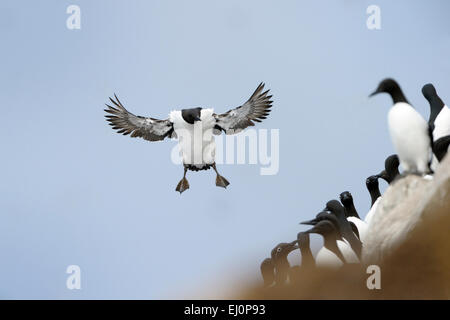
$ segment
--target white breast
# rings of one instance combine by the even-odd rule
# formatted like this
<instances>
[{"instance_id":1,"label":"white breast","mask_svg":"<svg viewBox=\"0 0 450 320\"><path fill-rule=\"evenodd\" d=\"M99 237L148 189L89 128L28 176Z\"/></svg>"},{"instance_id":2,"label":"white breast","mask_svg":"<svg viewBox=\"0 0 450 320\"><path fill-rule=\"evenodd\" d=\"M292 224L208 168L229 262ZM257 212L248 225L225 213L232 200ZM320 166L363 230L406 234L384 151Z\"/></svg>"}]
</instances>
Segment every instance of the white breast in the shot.
<instances>
[{"instance_id":1,"label":"white breast","mask_svg":"<svg viewBox=\"0 0 450 320\"><path fill-rule=\"evenodd\" d=\"M407 103L400 102L395 104L390 110L388 114L388 122L391 139L399 157L400 163L405 171L417 171L421 173L426 172L428 167L428 162L430 155L430 141L428 133L428 124L418 112Z\"/></svg>"},{"instance_id":2,"label":"white breast","mask_svg":"<svg viewBox=\"0 0 450 320\"><path fill-rule=\"evenodd\" d=\"M436 118L434 123L435 127L435 128L433 132L433 140L435 141L442 137L449 135L450 135L450 109L449 107L445 105L440 112Z\"/></svg>"},{"instance_id":3,"label":"white breast","mask_svg":"<svg viewBox=\"0 0 450 320\"><path fill-rule=\"evenodd\" d=\"M356 254L348 243L347 241L338 240L337 243L339 249L343 255L346 262L349 263L359 263L359 260Z\"/></svg>"},{"instance_id":4,"label":"white breast","mask_svg":"<svg viewBox=\"0 0 450 320\"><path fill-rule=\"evenodd\" d=\"M361 242L364 242L364 240L367 230L367 223L353 216L350 217L348 217L347 220L354 223L358 230Z\"/></svg>"},{"instance_id":5,"label":"white breast","mask_svg":"<svg viewBox=\"0 0 450 320\"><path fill-rule=\"evenodd\" d=\"M364 219L365 222L368 228L370 228L370 221L372 220L375 213L380 202L382 198L381 196L377 198L377 199L369 211L366 215ZM367 229L366 232L367 234Z\"/></svg>"},{"instance_id":6,"label":"white breast","mask_svg":"<svg viewBox=\"0 0 450 320\"><path fill-rule=\"evenodd\" d=\"M317 254L315 259L316 261L316 265L320 267L333 268L338 268L342 266L343 262L330 250L324 247L322 247Z\"/></svg>"},{"instance_id":7,"label":"white breast","mask_svg":"<svg viewBox=\"0 0 450 320\"><path fill-rule=\"evenodd\" d=\"M188 123L182 118L181 111L172 111L169 115L169 119L173 124L174 130L177 136L181 154L184 164L194 165L200 168L207 164L212 164L215 160L215 140L212 131L215 125L215 119L213 116L213 109L202 109L200 117L202 121L195 122L193 125Z\"/></svg>"}]
</instances>

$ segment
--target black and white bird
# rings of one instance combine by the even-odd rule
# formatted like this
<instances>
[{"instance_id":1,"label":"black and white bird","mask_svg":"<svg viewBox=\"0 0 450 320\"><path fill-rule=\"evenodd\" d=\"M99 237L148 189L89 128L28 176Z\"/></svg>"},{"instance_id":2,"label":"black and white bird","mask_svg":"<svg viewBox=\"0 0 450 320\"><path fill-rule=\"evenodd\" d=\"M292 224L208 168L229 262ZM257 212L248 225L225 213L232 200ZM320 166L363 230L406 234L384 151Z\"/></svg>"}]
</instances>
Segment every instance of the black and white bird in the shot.
<instances>
[{"instance_id":1,"label":"black and white bird","mask_svg":"<svg viewBox=\"0 0 450 320\"><path fill-rule=\"evenodd\" d=\"M307 233L313 233L320 234L323 238L323 246L316 255L315 262L318 267L326 267L337 268L341 266L346 263L346 260L338 245L338 241L342 242L342 238L340 234L335 225L329 220L322 220L317 223L310 229L304 232Z\"/></svg>"},{"instance_id":2,"label":"black and white bird","mask_svg":"<svg viewBox=\"0 0 450 320\"><path fill-rule=\"evenodd\" d=\"M300 224L312 225L316 225L322 221L330 221L334 225L339 237L337 244L340 251L343 255L346 263L359 263L359 258L355 251L349 243L351 241L356 241L361 244L359 236L360 237L358 229L354 223L349 221L345 219L341 219L336 215L336 211L331 211L325 210L317 214L315 219L309 221L305 221ZM346 228L350 225L350 233L353 233L352 238L349 238L349 234L346 232ZM321 250L327 250L322 248ZM350 241L346 240L350 239Z\"/></svg>"},{"instance_id":3,"label":"black and white bird","mask_svg":"<svg viewBox=\"0 0 450 320\"><path fill-rule=\"evenodd\" d=\"M422 91L424 96L430 104L430 110L429 125L433 131L433 139L434 141L433 150L436 157L433 157L433 161L431 165L432 169L435 170L438 162L443 158L448 149L448 143L447 145L447 149L445 148L446 142L450 138L444 138L450 136L450 109L442 100L437 93L435 87L430 83L423 86ZM440 159L438 159L436 152L439 154Z\"/></svg>"},{"instance_id":4,"label":"black and white bird","mask_svg":"<svg viewBox=\"0 0 450 320\"><path fill-rule=\"evenodd\" d=\"M394 103L388 113L388 123L391 139L398 155L400 162L405 174L413 173L423 175L430 172L431 150L432 142L431 135L432 137L431 129L426 121L407 101L400 87L396 81L392 79L385 79L379 85L376 90L370 96L382 93L388 93L391 97Z\"/></svg>"},{"instance_id":5,"label":"black and white bird","mask_svg":"<svg viewBox=\"0 0 450 320\"><path fill-rule=\"evenodd\" d=\"M361 258L362 244L360 240L355 233L350 222L347 219L345 213L345 209L338 200L334 200L328 201L324 210L323 211L329 212L335 215L339 222L339 226L342 236L348 243L356 255L359 260L360 256Z\"/></svg>"},{"instance_id":6,"label":"black and white bird","mask_svg":"<svg viewBox=\"0 0 450 320\"><path fill-rule=\"evenodd\" d=\"M276 285L283 285L289 283L290 279L289 280L290 270L290 265L287 257L288 257L289 253L298 248L297 244L297 240L289 243L281 243L276 246L271 252L271 260L274 262L275 280Z\"/></svg>"},{"instance_id":7,"label":"black and white bird","mask_svg":"<svg viewBox=\"0 0 450 320\"><path fill-rule=\"evenodd\" d=\"M371 199L371 207L369 211L364 218L364 222L365 221L368 227L373 216L376 211L379 204L382 198L379 188L379 182L378 184L379 175L372 175L366 179L366 186L369 192Z\"/></svg>"},{"instance_id":8,"label":"black and white bird","mask_svg":"<svg viewBox=\"0 0 450 320\"><path fill-rule=\"evenodd\" d=\"M423 86L422 91L424 96L430 104L430 112L429 123L433 130L433 137L435 141L442 137L450 135L450 109L442 100L437 93L435 87L430 83Z\"/></svg>"},{"instance_id":9,"label":"black and white bird","mask_svg":"<svg viewBox=\"0 0 450 320\"><path fill-rule=\"evenodd\" d=\"M272 96L268 94L269 90L263 91L265 83L261 83L248 100L242 105L223 114L216 114L212 108L195 108L178 110L170 112L168 119L163 120L147 117L137 116L127 111L115 94L114 99L110 98L112 105L106 104L107 120L112 127L119 133L133 137L140 137L149 141L160 141L167 137L172 138L177 138L184 166L184 173L183 177L176 187L176 191L181 193L190 188L186 176L187 170L198 171L213 168L216 173L216 185L225 188L229 185L228 181L218 173L215 162L215 140L214 135L219 135L222 131L226 134L235 134L250 126L254 126L254 122L260 122L268 116L273 101L270 100Z\"/></svg>"},{"instance_id":10,"label":"black and white bird","mask_svg":"<svg viewBox=\"0 0 450 320\"><path fill-rule=\"evenodd\" d=\"M348 191L340 193L340 200L345 209L345 212L347 220L355 225L358 231L359 238L363 244L367 231L367 225L365 221L361 219L355 207L352 194Z\"/></svg>"},{"instance_id":11,"label":"black and white bird","mask_svg":"<svg viewBox=\"0 0 450 320\"><path fill-rule=\"evenodd\" d=\"M385 160L385 169L378 174L378 177L382 178L384 180L389 184L393 182L400 174L399 169L399 160L397 155L395 154L388 156Z\"/></svg>"}]
</instances>

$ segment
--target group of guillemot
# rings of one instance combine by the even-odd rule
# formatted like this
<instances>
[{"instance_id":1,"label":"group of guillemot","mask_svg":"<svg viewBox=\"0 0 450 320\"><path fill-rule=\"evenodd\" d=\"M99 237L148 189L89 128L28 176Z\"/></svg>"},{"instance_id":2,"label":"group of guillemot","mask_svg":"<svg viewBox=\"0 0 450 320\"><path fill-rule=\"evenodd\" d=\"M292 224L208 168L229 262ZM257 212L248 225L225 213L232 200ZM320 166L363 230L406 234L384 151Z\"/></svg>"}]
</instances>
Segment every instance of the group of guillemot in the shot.
<instances>
[{"instance_id":1,"label":"group of guillemot","mask_svg":"<svg viewBox=\"0 0 450 320\"><path fill-rule=\"evenodd\" d=\"M113 106L106 104L107 120L112 127L119 133L133 137L140 137L149 141L161 141L167 137L177 139L184 167L184 174L175 190L181 193L190 188L186 175L188 170L195 171L206 170L213 168L216 174L216 186L225 188L231 183L217 172L215 160L215 140L214 135L220 135L223 131L226 135L239 133L249 126L255 126L254 122L260 122L269 115L272 105L271 97L269 90L263 91L265 86L262 82L247 101L242 105L221 114L216 114L212 108L194 108L171 111L168 119L160 120L149 117L136 116L125 108L114 93L114 98L109 98Z\"/></svg>"},{"instance_id":2,"label":"group of guillemot","mask_svg":"<svg viewBox=\"0 0 450 320\"><path fill-rule=\"evenodd\" d=\"M344 265L360 263L364 248L365 238L369 230L374 227L373 217L382 198L378 182L380 178L390 184L410 174L418 175L426 179L433 179L434 171L449 149L450 139L450 110L438 95L435 88L432 84L423 85L422 92L430 106L430 114L428 123L409 103L397 82L392 79L384 79L370 96L385 93L389 94L393 100L393 104L388 113L388 125L391 138L396 154L387 157L382 171L366 179L366 186L370 195L371 207L363 218L357 213L351 192L345 191L340 194L340 200L331 200L327 202L325 208L318 213L314 219L302 222L302 224L311 225L310 229L298 233L296 240L278 244L271 252L270 258L266 258L261 264L260 269L265 286L269 287L287 284L294 275L293 271L299 268L324 267L339 268ZM311 250L309 236L313 233L323 236L323 246L314 257ZM288 255L298 248L301 255L301 264L297 266L290 266ZM402 168L401 174L398 167Z\"/></svg>"}]
</instances>

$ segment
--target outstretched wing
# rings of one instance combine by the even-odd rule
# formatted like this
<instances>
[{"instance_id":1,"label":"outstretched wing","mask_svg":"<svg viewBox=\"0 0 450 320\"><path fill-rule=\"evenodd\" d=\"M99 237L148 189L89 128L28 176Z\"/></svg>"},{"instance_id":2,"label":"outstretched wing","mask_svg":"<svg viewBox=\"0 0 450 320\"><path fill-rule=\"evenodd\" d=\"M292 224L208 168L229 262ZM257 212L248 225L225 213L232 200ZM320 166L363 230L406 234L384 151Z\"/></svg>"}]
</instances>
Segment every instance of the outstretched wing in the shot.
<instances>
[{"instance_id":1,"label":"outstretched wing","mask_svg":"<svg viewBox=\"0 0 450 320\"><path fill-rule=\"evenodd\" d=\"M166 137L172 135L173 131L173 124L168 120L162 120L146 117L137 116L127 111L123 106L115 94L114 95L115 99L109 98L114 107L107 104L105 105L109 108L103 110L110 114L105 115L110 125L119 133L126 135L131 134L131 137L141 137L149 141L158 141L162 140Z\"/></svg>"},{"instance_id":2,"label":"outstretched wing","mask_svg":"<svg viewBox=\"0 0 450 320\"><path fill-rule=\"evenodd\" d=\"M264 88L264 83L261 83L246 103L223 114L218 115L214 114L216 121L215 133L221 133L216 130L224 131L227 134L235 134L250 126L254 126L254 122L260 122L267 117L272 106L272 101L269 99L273 96L268 94L269 90L262 92Z\"/></svg>"}]
</instances>

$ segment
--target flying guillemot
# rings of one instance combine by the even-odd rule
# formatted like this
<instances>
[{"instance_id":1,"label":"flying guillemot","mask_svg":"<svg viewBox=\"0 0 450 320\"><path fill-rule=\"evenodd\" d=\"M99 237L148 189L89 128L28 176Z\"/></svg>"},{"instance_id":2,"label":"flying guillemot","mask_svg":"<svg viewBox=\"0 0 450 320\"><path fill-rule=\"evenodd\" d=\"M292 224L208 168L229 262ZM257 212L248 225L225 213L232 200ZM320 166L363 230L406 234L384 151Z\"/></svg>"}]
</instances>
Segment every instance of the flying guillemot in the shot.
<instances>
[{"instance_id":1,"label":"flying guillemot","mask_svg":"<svg viewBox=\"0 0 450 320\"><path fill-rule=\"evenodd\" d=\"M190 188L186 176L187 170L198 171L213 168L216 173L216 186L226 188L230 183L218 173L215 161L215 140L214 135L219 135L222 131L226 134L235 134L250 126L254 126L254 122L260 122L267 117L272 106L271 96L269 90L263 91L265 83L261 83L248 100L242 105L223 114L217 114L211 109L195 108L172 111L166 121L148 117L137 116L127 111L114 93L115 99L109 98L113 106L106 104L107 120L112 127L119 133L133 137L140 137L149 141L158 141L163 140L167 137L172 138L177 138L184 165L184 175L175 190L181 193Z\"/></svg>"}]
</instances>

